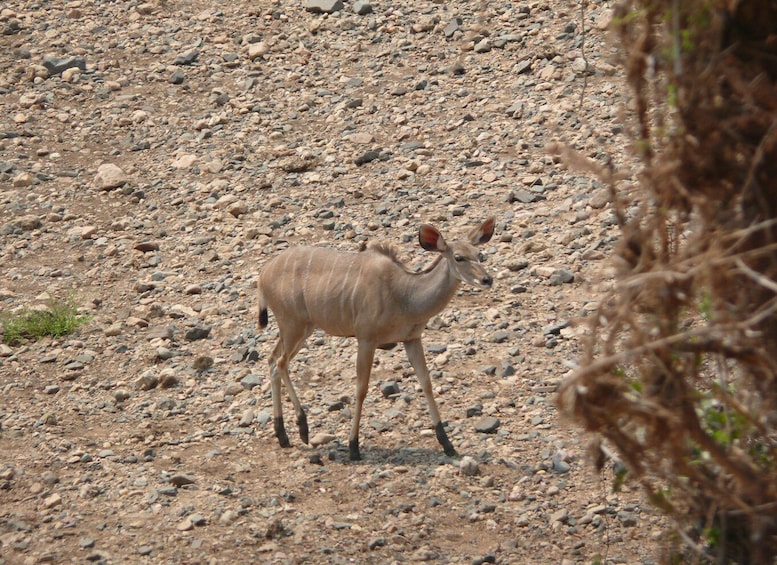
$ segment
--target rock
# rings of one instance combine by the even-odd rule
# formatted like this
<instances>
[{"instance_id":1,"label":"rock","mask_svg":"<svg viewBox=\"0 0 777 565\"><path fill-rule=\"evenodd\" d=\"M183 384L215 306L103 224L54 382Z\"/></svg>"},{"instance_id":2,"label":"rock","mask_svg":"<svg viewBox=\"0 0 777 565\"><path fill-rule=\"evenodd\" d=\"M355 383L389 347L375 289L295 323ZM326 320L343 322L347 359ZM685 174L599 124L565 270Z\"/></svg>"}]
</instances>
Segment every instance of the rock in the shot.
<instances>
[{"instance_id":1,"label":"rock","mask_svg":"<svg viewBox=\"0 0 777 565\"><path fill-rule=\"evenodd\" d=\"M575 279L574 273L567 269L557 269L550 275L549 280L549 285L555 286L572 283Z\"/></svg>"},{"instance_id":2,"label":"rock","mask_svg":"<svg viewBox=\"0 0 777 565\"><path fill-rule=\"evenodd\" d=\"M463 23L463 20L459 17L455 17L443 28L443 32L446 38L450 39L454 35L456 31L458 31Z\"/></svg>"},{"instance_id":3,"label":"rock","mask_svg":"<svg viewBox=\"0 0 777 565\"><path fill-rule=\"evenodd\" d=\"M374 142L374 137L372 134L365 132L358 133L354 133L347 137L352 142L356 144L369 144Z\"/></svg>"},{"instance_id":4,"label":"rock","mask_svg":"<svg viewBox=\"0 0 777 565\"><path fill-rule=\"evenodd\" d=\"M136 390L145 391L151 390L157 387L159 381L158 377L154 374L149 373L145 373L136 380L135 385Z\"/></svg>"},{"instance_id":5,"label":"rock","mask_svg":"<svg viewBox=\"0 0 777 565\"><path fill-rule=\"evenodd\" d=\"M15 176L12 182L12 186L16 188L21 188L31 186L33 183L33 177L29 173L25 172L21 172Z\"/></svg>"},{"instance_id":6,"label":"rock","mask_svg":"<svg viewBox=\"0 0 777 565\"><path fill-rule=\"evenodd\" d=\"M184 154L175 159L171 164L172 167L176 169L187 169L191 168L194 164L198 162L198 156L191 154Z\"/></svg>"},{"instance_id":7,"label":"rock","mask_svg":"<svg viewBox=\"0 0 777 565\"><path fill-rule=\"evenodd\" d=\"M190 328L185 332L184 337L185 341L195 341L205 339L210 335L211 329L210 327L197 326Z\"/></svg>"},{"instance_id":8,"label":"rock","mask_svg":"<svg viewBox=\"0 0 777 565\"><path fill-rule=\"evenodd\" d=\"M319 432L312 436L309 441L311 446L315 447L327 444L335 440L337 438L332 434L324 432Z\"/></svg>"},{"instance_id":9,"label":"rock","mask_svg":"<svg viewBox=\"0 0 777 565\"><path fill-rule=\"evenodd\" d=\"M389 381L381 385L381 392L384 397L387 398L391 397L393 395L399 394L400 390L398 384L394 381Z\"/></svg>"},{"instance_id":10,"label":"rock","mask_svg":"<svg viewBox=\"0 0 777 565\"><path fill-rule=\"evenodd\" d=\"M44 508L49 509L58 506L62 503L62 497L57 493L53 493L44 500L42 504Z\"/></svg>"},{"instance_id":11,"label":"rock","mask_svg":"<svg viewBox=\"0 0 777 565\"><path fill-rule=\"evenodd\" d=\"M211 356L203 355L199 355L193 360L192 367L197 371L205 371L211 368L213 365L214 360Z\"/></svg>"},{"instance_id":12,"label":"rock","mask_svg":"<svg viewBox=\"0 0 777 565\"><path fill-rule=\"evenodd\" d=\"M180 522L176 526L176 530L183 532L193 530L194 526L190 517L186 517Z\"/></svg>"},{"instance_id":13,"label":"rock","mask_svg":"<svg viewBox=\"0 0 777 565\"><path fill-rule=\"evenodd\" d=\"M342 10L344 7L342 0L305 0L303 5L306 10L313 13L333 13Z\"/></svg>"},{"instance_id":14,"label":"rock","mask_svg":"<svg viewBox=\"0 0 777 565\"><path fill-rule=\"evenodd\" d=\"M568 509L564 508L559 510L550 515L550 522L553 523L555 522L566 523L569 518L569 514Z\"/></svg>"},{"instance_id":15,"label":"rock","mask_svg":"<svg viewBox=\"0 0 777 565\"><path fill-rule=\"evenodd\" d=\"M380 158L380 152L375 150L368 150L357 157L353 162L357 165L362 165L371 162Z\"/></svg>"},{"instance_id":16,"label":"rock","mask_svg":"<svg viewBox=\"0 0 777 565\"><path fill-rule=\"evenodd\" d=\"M76 56L63 58L48 56L43 58L42 65L48 71L49 76L58 75L64 71L71 68L78 68L82 73L86 71L86 61L81 57Z\"/></svg>"},{"instance_id":17,"label":"rock","mask_svg":"<svg viewBox=\"0 0 777 565\"><path fill-rule=\"evenodd\" d=\"M553 458L553 470L555 473L562 474L568 473L571 468L569 464L564 460L555 456Z\"/></svg>"},{"instance_id":18,"label":"rock","mask_svg":"<svg viewBox=\"0 0 777 565\"><path fill-rule=\"evenodd\" d=\"M492 45L488 38L484 38L476 44L473 49L475 53L485 53L491 51Z\"/></svg>"},{"instance_id":19,"label":"rock","mask_svg":"<svg viewBox=\"0 0 777 565\"><path fill-rule=\"evenodd\" d=\"M146 339L151 340L161 339L164 340L171 340L174 335L174 327L169 324L158 326L149 329L146 333ZM133 323L130 325L137 325L141 327L147 326L149 323L143 320L138 320L139 323ZM128 318L127 323L129 324L133 321Z\"/></svg>"},{"instance_id":20,"label":"rock","mask_svg":"<svg viewBox=\"0 0 777 565\"><path fill-rule=\"evenodd\" d=\"M186 77L183 71L179 69L176 69L171 72L168 78L168 83L175 85L183 84Z\"/></svg>"},{"instance_id":21,"label":"rock","mask_svg":"<svg viewBox=\"0 0 777 565\"><path fill-rule=\"evenodd\" d=\"M481 418L475 422L474 427L475 431L482 433L489 434L494 434L500 425L500 422L497 418L489 416Z\"/></svg>"},{"instance_id":22,"label":"rock","mask_svg":"<svg viewBox=\"0 0 777 565\"><path fill-rule=\"evenodd\" d=\"M256 387L261 385L261 380L257 375L253 374L249 374L244 377L240 380L240 383L243 388L247 390L251 390Z\"/></svg>"},{"instance_id":23,"label":"rock","mask_svg":"<svg viewBox=\"0 0 777 565\"><path fill-rule=\"evenodd\" d=\"M21 216L13 221L13 225L23 231L32 231L40 228L43 224L41 218L35 215L31 214Z\"/></svg>"},{"instance_id":24,"label":"rock","mask_svg":"<svg viewBox=\"0 0 777 565\"><path fill-rule=\"evenodd\" d=\"M171 388L177 386L179 383L178 377L167 369L160 374L159 383L159 387L163 389Z\"/></svg>"},{"instance_id":25,"label":"rock","mask_svg":"<svg viewBox=\"0 0 777 565\"><path fill-rule=\"evenodd\" d=\"M202 294L203 290L202 286L198 284L189 284L184 290L184 294L189 295L197 295Z\"/></svg>"},{"instance_id":26,"label":"rock","mask_svg":"<svg viewBox=\"0 0 777 565\"><path fill-rule=\"evenodd\" d=\"M361 16L373 13L373 7L371 3L365 0L356 0L353 4L352 8L354 13Z\"/></svg>"},{"instance_id":27,"label":"rock","mask_svg":"<svg viewBox=\"0 0 777 565\"><path fill-rule=\"evenodd\" d=\"M503 378L509 377L515 374L516 370L514 366L508 361L501 361L498 369L496 373L498 377Z\"/></svg>"},{"instance_id":28,"label":"rock","mask_svg":"<svg viewBox=\"0 0 777 565\"><path fill-rule=\"evenodd\" d=\"M527 204L541 201L545 199L543 195L538 193L524 190L511 191L508 197L508 202L519 202Z\"/></svg>"},{"instance_id":29,"label":"rock","mask_svg":"<svg viewBox=\"0 0 777 565\"><path fill-rule=\"evenodd\" d=\"M469 456L463 456L459 463L459 470L462 475L471 476L478 475L480 471L479 465L476 460Z\"/></svg>"},{"instance_id":30,"label":"rock","mask_svg":"<svg viewBox=\"0 0 777 565\"><path fill-rule=\"evenodd\" d=\"M589 201L590 206L595 209L601 209L605 207L610 201L610 195L608 191L603 189L600 189L593 194Z\"/></svg>"},{"instance_id":31,"label":"rock","mask_svg":"<svg viewBox=\"0 0 777 565\"><path fill-rule=\"evenodd\" d=\"M94 181L97 188L104 191L118 188L126 184L129 180L127 175L121 168L114 164L110 163L106 163L99 166Z\"/></svg>"},{"instance_id":32,"label":"rock","mask_svg":"<svg viewBox=\"0 0 777 565\"><path fill-rule=\"evenodd\" d=\"M494 332L491 339L494 343L503 343L507 342L510 338L509 332L503 330L499 330L501 331Z\"/></svg>"},{"instance_id":33,"label":"rock","mask_svg":"<svg viewBox=\"0 0 777 565\"><path fill-rule=\"evenodd\" d=\"M195 484L196 481L190 476L185 474L175 474L170 479L170 483L177 487L181 487L186 485Z\"/></svg>"},{"instance_id":34,"label":"rock","mask_svg":"<svg viewBox=\"0 0 777 565\"><path fill-rule=\"evenodd\" d=\"M134 245L133 248L144 253L155 251L157 251L161 248L159 242L153 241L144 241L146 242L141 242Z\"/></svg>"},{"instance_id":35,"label":"rock","mask_svg":"<svg viewBox=\"0 0 777 565\"><path fill-rule=\"evenodd\" d=\"M562 322L548 326L543 331L543 335L560 335L562 330L568 327L570 323L568 320Z\"/></svg>"},{"instance_id":36,"label":"rock","mask_svg":"<svg viewBox=\"0 0 777 565\"><path fill-rule=\"evenodd\" d=\"M252 409L248 408L243 413L238 423L238 427L246 427L250 426L253 422L255 417L255 413Z\"/></svg>"},{"instance_id":37,"label":"rock","mask_svg":"<svg viewBox=\"0 0 777 565\"><path fill-rule=\"evenodd\" d=\"M637 516L633 513L625 511L619 511L616 516L622 525L626 527L633 527L637 525Z\"/></svg>"},{"instance_id":38,"label":"rock","mask_svg":"<svg viewBox=\"0 0 777 565\"><path fill-rule=\"evenodd\" d=\"M196 62L201 52L197 49L193 49L185 53L177 55L173 61L173 65L180 66L187 66L191 65Z\"/></svg>"}]
</instances>

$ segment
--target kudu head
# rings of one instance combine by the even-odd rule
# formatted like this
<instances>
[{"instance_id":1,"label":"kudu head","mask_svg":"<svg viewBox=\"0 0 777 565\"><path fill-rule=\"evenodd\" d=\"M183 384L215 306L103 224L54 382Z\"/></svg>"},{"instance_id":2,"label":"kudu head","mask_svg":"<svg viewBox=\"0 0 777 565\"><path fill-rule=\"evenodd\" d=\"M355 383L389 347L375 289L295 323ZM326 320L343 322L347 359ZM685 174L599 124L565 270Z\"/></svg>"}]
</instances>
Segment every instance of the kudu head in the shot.
<instances>
[{"instance_id":1,"label":"kudu head","mask_svg":"<svg viewBox=\"0 0 777 565\"><path fill-rule=\"evenodd\" d=\"M440 252L448 266L451 276L460 281L483 287L490 287L494 281L486 271L480 261L481 255L475 246L483 244L489 241L493 234L495 221L493 217L486 220L478 227L472 230L469 235L469 241L461 240L447 243L437 228L428 224L421 225L419 229L419 243L424 250Z\"/></svg>"}]
</instances>

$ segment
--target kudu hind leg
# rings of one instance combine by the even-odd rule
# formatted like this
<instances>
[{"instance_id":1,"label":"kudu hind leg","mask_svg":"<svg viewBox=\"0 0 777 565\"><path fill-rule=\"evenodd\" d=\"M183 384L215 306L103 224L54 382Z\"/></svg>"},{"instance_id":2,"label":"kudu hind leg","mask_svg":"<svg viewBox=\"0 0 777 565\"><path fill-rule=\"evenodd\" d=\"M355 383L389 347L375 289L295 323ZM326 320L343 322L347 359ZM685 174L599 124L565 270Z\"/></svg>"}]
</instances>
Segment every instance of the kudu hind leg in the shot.
<instances>
[{"instance_id":1,"label":"kudu hind leg","mask_svg":"<svg viewBox=\"0 0 777 565\"><path fill-rule=\"evenodd\" d=\"M282 331L281 336L284 342L285 348L285 353L278 362L279 372L295 410L300 438L305 444L309 444L309 429L306 414L297 395L290 378L288 368L289 364L299 351L302 346L313 330L312 326L307 325L302 327L302 331L297 331L292 335L291 333Z\"/></svg>"},{"instance_id":2,"label":"kudu hind leg","mask_svg":"<svg viewBox=\"0 0 777 565\"><path fill-rule=\"evenodd\" d=\"M404 342L407 355L410 362L414 369L425 396L437 439L443 448L446 455L451 456L457 455L457 452L449 440L439 413L439 409L433 396L431 381L426 363L422 344L420 339Z\"/></svg>"},{"instance_id":3,"label":"kudu hind leg","mask_svg":"<svg viewBox=\"0 0 777 565\"><path fill-rule=\"evenodd\" d=\"M282 413L281 384L281 377L279 373L278 362L283 355L283 341L279 338L269 359L271 385L273 409L273 421L275 434L281 447L286 448L291 446L285 430L284 421Z\"/></svg>"},{"instance_id":4,"label":"kudu hind leg","mask_svg":"<svg viewBox=\"0 0 777 565\"><path fill-rule=\"evenodd\" d=\"M271 357L271 377L275 433L282 447L289 447L290 443L286 434L282 411L282 400L280 390L281 380L285 386L294 407L297 417L297 424L300 437L306 445L309 440L309 431L306 414L303 408L290 379L288 367L290 363L312 331L312 328L306 326L301 333L297 332L292 333L281 329L281 336Z\"/></svg>"}]
</instances>

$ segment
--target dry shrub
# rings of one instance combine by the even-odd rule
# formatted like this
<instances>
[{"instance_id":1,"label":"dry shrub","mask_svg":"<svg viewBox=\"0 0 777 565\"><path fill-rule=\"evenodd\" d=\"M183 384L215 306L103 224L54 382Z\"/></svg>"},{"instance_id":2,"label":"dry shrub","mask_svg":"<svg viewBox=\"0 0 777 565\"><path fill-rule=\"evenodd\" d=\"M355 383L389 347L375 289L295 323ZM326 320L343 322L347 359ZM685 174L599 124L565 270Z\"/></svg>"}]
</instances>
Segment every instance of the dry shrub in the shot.
<instances>
[{"instance_id":1,"label":"dry shrub","mask_svg":"<svg viewBox=\"0 0 777 565\"><path fill-rule=\"evenodd\" d=\"M635 111L634 150L642 163L637 194L628 201L611 179L613 202L622 230L616 284L590 321L591 332L579 369L561 385L559 405L595 437L600 468L607 450L614 447L628 471L626 479L640 483L653 504L674 518L679 545L669 549L672 560L730 563L776 563L777 549L777 159L777 5L771 0L630 0L616 10L612 24L621 44Z\"/></svg>"}]
</instances>

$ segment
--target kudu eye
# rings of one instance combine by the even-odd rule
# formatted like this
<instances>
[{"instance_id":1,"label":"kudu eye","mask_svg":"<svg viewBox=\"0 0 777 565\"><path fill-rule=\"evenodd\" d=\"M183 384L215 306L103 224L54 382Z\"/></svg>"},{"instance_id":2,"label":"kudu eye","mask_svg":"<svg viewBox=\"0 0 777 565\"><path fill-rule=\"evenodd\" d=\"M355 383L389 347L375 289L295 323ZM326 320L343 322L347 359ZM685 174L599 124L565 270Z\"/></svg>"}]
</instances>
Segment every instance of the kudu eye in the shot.
<instances>
[{"instance_id":1,"label":"kudu eye","mask_svg":"<svg viewBox=\"0 0 777 565\"><path fill-rule=\"evenodd\" d=\"M486 254L485 254L481 252L479 253L478 254L478 261L480 262L484 262L487 258Z\"/></svg>"},{"instance_id":2,"label":"kudu eye","mask_svg":"<svg viewBox=\"0 0 777 565\"><path fill-rule=\"evenodd\" d=\"M455 254L454 256L454 260L457 262L461 262L465 260L466 259L462 256L458 254Z\"/></svg>"}]
</instances>

